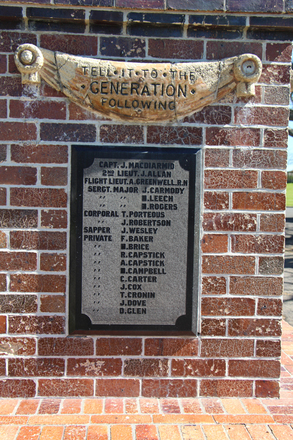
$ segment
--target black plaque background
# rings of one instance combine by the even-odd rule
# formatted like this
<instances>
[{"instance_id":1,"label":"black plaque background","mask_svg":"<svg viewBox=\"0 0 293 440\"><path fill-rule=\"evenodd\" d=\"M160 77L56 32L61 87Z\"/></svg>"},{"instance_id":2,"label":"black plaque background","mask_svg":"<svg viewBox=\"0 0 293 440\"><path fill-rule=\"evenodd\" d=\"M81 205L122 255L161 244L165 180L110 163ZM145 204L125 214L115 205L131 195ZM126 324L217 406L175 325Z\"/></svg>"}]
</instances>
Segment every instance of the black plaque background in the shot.
<instances>
[{"instance_id":1,"label":"black plaque background","mask_svg":"<svg viewBox=\"0 0 293 440\"><path fill-rule=\"evenodd\" d=\"M196 181L196 172L199 149L171 148L110 147L72 146L71 189L70 250L69 317L69 330L71 334L97 333L102 334L166 334L170 335L185 334L195 334L196 327L197 307L197 272L198 265L193 260L198 258L194 251L197 247L198 233L198 224L195 224L195 218L200 217L195 214L196 205L196 187L198 192L200 187ZM183 168L189 171L188 232L187 262L186 297L186 314L178 319L175 325L93 325L88 316L81 313L82 290L82 248L83 226L83 170L91 165L96 157L111 160L120 159L178 160Z\"/></svg>"}]
</instances>

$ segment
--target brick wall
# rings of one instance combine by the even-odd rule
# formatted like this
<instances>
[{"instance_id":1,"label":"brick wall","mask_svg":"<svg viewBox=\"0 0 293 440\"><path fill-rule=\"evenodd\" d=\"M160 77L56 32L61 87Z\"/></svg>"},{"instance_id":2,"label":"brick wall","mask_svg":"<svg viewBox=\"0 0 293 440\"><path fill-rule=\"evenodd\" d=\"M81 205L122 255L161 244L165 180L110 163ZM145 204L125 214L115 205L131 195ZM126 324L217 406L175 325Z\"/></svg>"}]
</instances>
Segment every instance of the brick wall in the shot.
<instances>
[{"instance_id":1,"label":"brick wall","mask_svg":"<svg viewBox=\"0 0 293 440\"><path fill-rule=\"evenodd\" d=\"M93 0L87 8L74 6L75 1L57 0L51 5L50 0L7 2L1 0L0 73L0 248L0 349L0 397L67 396L241 396L278 397L280 366L280 348L284 238L287 133L292 30L293 2L289 0L259 1L227 0L225 8L222 0L209 1L210 11L203 13L206 1L169 0L165 11L163 0L115 0ZM200 334L196 337L68 336L70 147L72 143L86 145L200 146L204 151L203 187L201 215ZM156 125L122 124L93 115L71 103L62 95L43 83L39 86L23 86L13 60L13 52L21 43L32 43L42 47L74 54L116 59L162 61L219 59L248 52L258 55L263 63L263 73L257 86L255 98L240 100L230 95L220 102L174 124Z\"/></svg>"}]
</instances>

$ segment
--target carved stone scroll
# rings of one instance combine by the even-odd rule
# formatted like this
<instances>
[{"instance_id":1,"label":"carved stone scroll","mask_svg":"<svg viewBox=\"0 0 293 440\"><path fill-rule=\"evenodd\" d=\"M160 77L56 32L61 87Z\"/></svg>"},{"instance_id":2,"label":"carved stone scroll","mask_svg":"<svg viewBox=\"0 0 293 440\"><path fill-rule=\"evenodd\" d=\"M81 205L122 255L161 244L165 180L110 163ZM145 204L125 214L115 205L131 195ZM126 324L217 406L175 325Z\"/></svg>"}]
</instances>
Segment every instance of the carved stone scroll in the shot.
<instances>
[{"instance_id":1,"label":"carved stone scroll","mask_svg":"<svg viewBox=\"0 0 293 440\"><path fill-rule=\"evenodd\" d=\"M261 75L262 63L256 55L250 54L245 54L220 61L177 63L152 63L126 62L80 57L42 49L30 44L25 44L18 47L15 53L15 62L22 75L22 84L40 83L41 78L55 89L64 93L68 98L86 109L114 119L127 121L150 122L175 121L202 109L206 106L218 101L229 93L235 90L238 97L249 97L255 94L255 84Z\"/></svg>"}]
</instances>

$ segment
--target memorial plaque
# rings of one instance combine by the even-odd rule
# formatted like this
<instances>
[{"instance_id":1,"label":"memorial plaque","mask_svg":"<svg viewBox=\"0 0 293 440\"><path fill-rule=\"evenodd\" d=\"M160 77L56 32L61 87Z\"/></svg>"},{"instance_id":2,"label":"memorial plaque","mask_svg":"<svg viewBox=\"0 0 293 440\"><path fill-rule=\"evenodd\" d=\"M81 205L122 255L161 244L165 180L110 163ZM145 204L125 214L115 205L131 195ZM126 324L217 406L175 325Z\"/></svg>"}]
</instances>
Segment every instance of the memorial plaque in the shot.
<instances>
[{"instance_id":1,"label":"memorial plaque","mask_svg":"<svg viewBox=\"0 0 293 440\"><path fill-rule=\"evenodd\" d=\"M197 309L198 221L198 195L196 180L199 151L190 149L166 149L96 148L75 146L72 150L71 236L70 328L72 332L88 330L103 331L114 331L195 332Z\"/></svg>"}]
</instances>

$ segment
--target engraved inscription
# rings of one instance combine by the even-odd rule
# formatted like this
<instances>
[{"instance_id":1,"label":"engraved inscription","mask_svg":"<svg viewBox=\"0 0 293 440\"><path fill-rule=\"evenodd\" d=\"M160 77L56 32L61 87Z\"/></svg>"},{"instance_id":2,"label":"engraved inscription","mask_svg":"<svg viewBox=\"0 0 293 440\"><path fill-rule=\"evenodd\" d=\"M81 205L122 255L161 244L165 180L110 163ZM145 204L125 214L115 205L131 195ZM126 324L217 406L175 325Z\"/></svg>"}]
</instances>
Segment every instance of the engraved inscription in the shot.
<instances>
[{"instance_id":1,"label":"engraved inscription","mask_svg":"<svg viewBox=\"0 0 293 440\"><path fill-rule=\"evenodd\" d=\"M95 158L92 164L83 170L82 257L82 297L81 310L83 314L89 317L93 325L174 325L179 317L186 314L186 295L189 199L190 183L190 173L182 167L177 159L132 159L126 158L113 159Z\"/></svg>"},{"instance_id":2,"label":"engraved inscription","mask_svg":"<svg viewBox=\"0 0 293 440\"><path fill-rule=\"evenodd\" d=\"M143 123L166 121L175 121L202 109L206 106L218 101L236 88L237 97L248 97L256 95L254 85L261 75L262 65L260 59L254 54L245 54L220 61L176 63L138 63L86 58L55 52L40 48L30 44L25 44L18 47L15 53L15 62L22 75L22 84L40 83L41 78L58 91L62 91L70 99L89 110L94 111L112 118L127 121L134 119Z\"/></svg>"}]
</instances>

